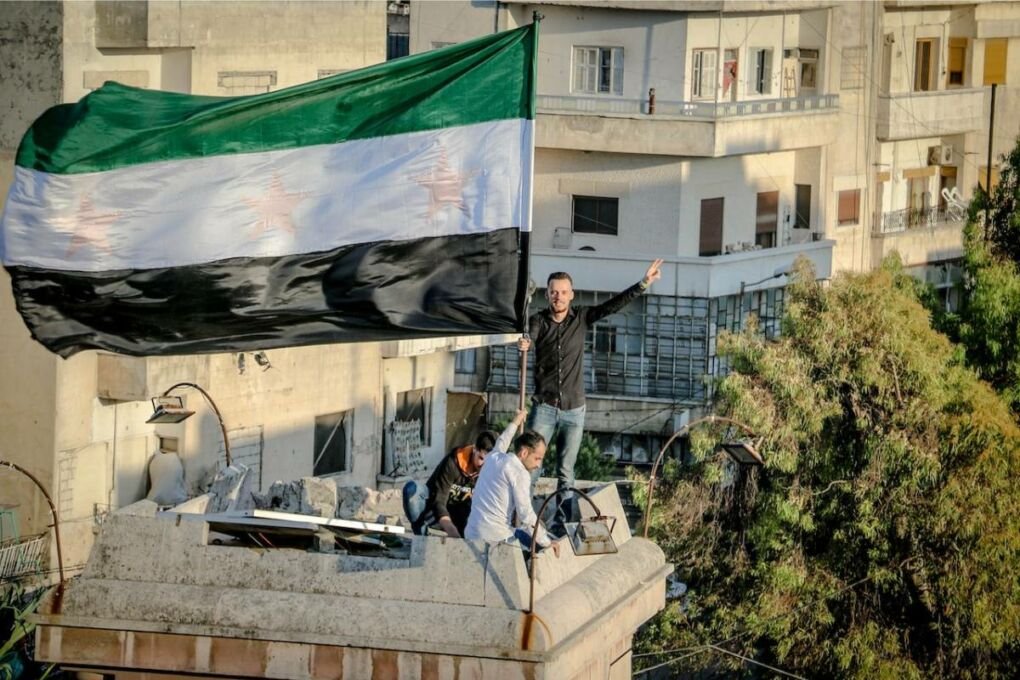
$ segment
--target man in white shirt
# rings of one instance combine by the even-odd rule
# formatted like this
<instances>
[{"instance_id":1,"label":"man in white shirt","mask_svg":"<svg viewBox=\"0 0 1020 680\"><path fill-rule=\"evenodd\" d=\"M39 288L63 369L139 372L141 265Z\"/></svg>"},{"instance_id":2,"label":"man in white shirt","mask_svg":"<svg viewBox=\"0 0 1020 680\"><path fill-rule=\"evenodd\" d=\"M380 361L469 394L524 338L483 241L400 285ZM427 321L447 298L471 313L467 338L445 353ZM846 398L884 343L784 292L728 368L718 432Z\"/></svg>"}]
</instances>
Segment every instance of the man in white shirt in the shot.
<instances>
[{"instance_id":1,"label":"man in white shirt","mask_svg":"<svg viewBox=\"0 0 1020 680\"><path fill-rule=\"evenodd\" d=\"M531 503L531 472L541 467L546 450L546 441L542 435L533 431L527 431L515 439L514 445L515 453L494 450L489 454L476 482L471 509L464 537L469 540L483 540L490 543L505 542L511 543L518 542L524 547L530 549L533 541L531 534L537 518ZM539 548L552 547L555 554L559 555L559 545L548 538L540 526L535 541ZM517 519L517 527L513 525L514 512Z\"/></svg>"}]
</instances>

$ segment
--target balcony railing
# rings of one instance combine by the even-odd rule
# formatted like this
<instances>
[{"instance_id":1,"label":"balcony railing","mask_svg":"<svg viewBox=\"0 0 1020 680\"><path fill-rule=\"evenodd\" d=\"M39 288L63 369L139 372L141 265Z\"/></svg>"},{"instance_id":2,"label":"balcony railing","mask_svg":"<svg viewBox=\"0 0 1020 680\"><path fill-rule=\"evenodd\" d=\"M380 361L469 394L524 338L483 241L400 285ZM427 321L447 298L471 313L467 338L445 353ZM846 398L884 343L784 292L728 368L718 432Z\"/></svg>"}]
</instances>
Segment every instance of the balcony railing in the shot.
<instances>
[{"instance_id":1,"label":"balcony railing","mask_svg":"<svg viewBox=\"0 0 1020 680\"><path fill-rule=\"evenodd\" d=\"M967 216L961 208L949 206L945 207L940 206L920 209L905 209L883 213L878 221L876 232L883 234L894 233L917 229L933 229L945 226L962 225Z\"/></svg>"},{"instance_id":2,"label":"balcony railing","mask_svg":"<svg viewBox=\"0 0 1020 680\"><path fill-rule=\"evenodd\" d=\"M581 114L638 115L652 117L711 120L734 117L753 116L784 113L801 113L836 109L839 104L836 93L804 97L750 100L733 102L690 101L673 101L655 100L655 114L649 114L649 102L645 99L629 99L613 97L593 97L554 95L538 95L536 101L539 112L574 113Z\"/></svg>"}]
</instances>

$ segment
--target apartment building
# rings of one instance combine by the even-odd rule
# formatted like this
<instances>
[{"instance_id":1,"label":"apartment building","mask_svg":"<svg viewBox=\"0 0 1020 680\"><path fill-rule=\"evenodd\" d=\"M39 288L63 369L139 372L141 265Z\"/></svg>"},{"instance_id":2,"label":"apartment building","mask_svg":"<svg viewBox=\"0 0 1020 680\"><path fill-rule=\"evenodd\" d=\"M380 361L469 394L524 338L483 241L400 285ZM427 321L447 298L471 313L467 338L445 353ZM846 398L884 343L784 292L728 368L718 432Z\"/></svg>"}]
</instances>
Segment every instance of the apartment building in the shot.
<instances>
[{"instance_id":1,"label":"apartment building","mask_svg":"<svg viewBox=\"0 0 1020 680\"><path fill-rule=\"evenodd\" d=\"M757 312L766 333L777 333L788 269L798 257L808 257L823 280L839 270L868 270L896 250L915 274L941 287L951 305L962 248L962 209L984 171L991 79L999 79L994 153L1010 149L1017 132L1016 101L1008 86L1010 72L1020 79L1016 40L1020 35L1020 3L884 2L514 2L445 2L411 3L411 52L419 52L530 21L541 14L532 276L540 288L552 270L572 273L580 302L600 300L638 279L651 258L665 257L664 276L650 294L598 325L591 337L585 365L589 396L588 426L622 461L645 461L690 410L703 407L711 395L711 380L726 370L714 346L720 330L740 328L748 312ZM518 356L513 350L497 348L458 360L461 381L511 393L519 389Z\"/></svg>"},{"instance_id":2,"label":"apartment building","mask_svg":"<svg viewBox=\"0 0 1020 680\"><path fill-rule=\"evenodd\" d=\"M65 566L84 564L96 526L107 512L145 496L148 459L158 450L173 452L181 458L189 491L202 490L226 461L219 419L200 391L186 386L173 390L196 415L179 424L147 424L153 408L150 399L181 382L199 385L214 401L221 415L234 461L255 467L264 490L275 480L311 475L333 476L342 484L376 487L398 469L394 423L417 421L421 468L430 469L448 449L446 411L465 412L448 393L454 382L452 347L469 347L487 340L474 338L303 347L256 352L173 357L132 358L88 350L62 360L32 340L16 309L7 272L0 275L0 458L29 469L50 491L59 513ZM384 61L400 27L401 6L377 2L96 2L6 2L0 12L0 109L0 195L7 196L18 141L34 119L52 105L77 100L109 79L136 86L196 94L226 96L260 93ZM21 536L45 532L51 517L44 499L28 480L7 469L0 471L0 498L18 514Z\"/></svg>"}]
</instances>

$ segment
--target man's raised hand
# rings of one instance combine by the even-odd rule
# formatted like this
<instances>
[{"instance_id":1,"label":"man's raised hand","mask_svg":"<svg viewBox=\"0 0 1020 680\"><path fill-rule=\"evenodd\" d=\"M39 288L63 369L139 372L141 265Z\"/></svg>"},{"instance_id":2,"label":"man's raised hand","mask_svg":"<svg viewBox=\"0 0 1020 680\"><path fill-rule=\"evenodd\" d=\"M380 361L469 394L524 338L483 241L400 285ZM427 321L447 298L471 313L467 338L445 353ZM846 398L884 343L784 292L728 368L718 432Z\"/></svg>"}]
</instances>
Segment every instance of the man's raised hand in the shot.
<instances>
[{"instance_id":1,"label":"man's raised hand","mask_svg":"<svg viewBox=\"0 0 1020 680\"><path fill-rule=\"evenodd\" d=\"M647 270L644 276L643 281L646 287L651 285L661 277L661 273L660 268L664 260L660 258L653 261Z\"/></svg>"}]
</instances>

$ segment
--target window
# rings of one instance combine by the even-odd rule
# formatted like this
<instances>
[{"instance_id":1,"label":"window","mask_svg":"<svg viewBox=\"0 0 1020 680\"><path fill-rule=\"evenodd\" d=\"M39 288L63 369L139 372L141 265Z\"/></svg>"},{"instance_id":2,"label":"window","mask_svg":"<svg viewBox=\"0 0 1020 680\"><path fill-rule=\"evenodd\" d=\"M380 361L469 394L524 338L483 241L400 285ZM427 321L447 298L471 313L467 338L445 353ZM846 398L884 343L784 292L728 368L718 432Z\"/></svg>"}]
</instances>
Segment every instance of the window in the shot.
<instances>
[{"instance_id":1,"label":"window","mask_svg":"<svg viewBox=\"0 0 1020 680\"><path fill-rule=\"evenodd\" d=\"M770 94L772 76L771 72L772 66L772 50L760 48L751 50L751 61L754 65L751 75L750 89L757 94Z\"/></svg>"},{"instance_id":2,"label":"window","mask_svg":"<svg viewBox=\"0 0 1020 680\"><path fill-rule=\"evenodd\" d=\"M431 415L432 387L406 391L397 394L395 415L394 420L403 421L418 420L421 424L421 439L422 445L427 446L431 444Z\"/></svg>"},{"instance_id":3,"label":"window","mask_svg":"<svg viewBox=\"0 0 1020 680\"><path fill-rule=\"evenodd\" d=\"M723 219L724 199L720 198L703 199L701 203L699 256L712 256L721 254L723 237L722 232Z\"/></svg>"},{"instance_id":4,"label":"window","mask_svg":"<svg viewBox=\"0 0 1020 680\"><path fill-rule=\"evenodd\" d=\"M964 86L964 73L967 45L967 38L949 38L948 63L948 69L947 86Z\"/></svg>"},{"instance_id":5,"label":"window","mask_svg":"<svg viewBox=\"0 0 1020 680\"><path fill-rule=\"evenodd\" d=\"M816 89L818 58L819 54L819 49L814 49L800 48L799 53L800 85L801 91Z\"/></svg>"},{"instance_id":6,"label":"window","mask_svg":"<svg viewBox=\"0 0 1020 680\"><path fill-rule=\"evenodd\" d=\"M574 47L574 75L573 92L594 94L603 93L623 95L623 65L624 61L623 48L613 47Z\"/></svg>"},{"instance_id":7,"label":"window","mask_svg":"<svg viewBox=\"0 0 1020 680\"><path fill-rule=\"evenodd\" d=\"M985 42L984 65L984 74L983 85L1006 84L1007 38L987 38Z\"/></svg>"},{"instance_id":8,"label":"window","mask_svg":"<svg viewBox=\"0 0 1020 680\"><path fill-rule=\"evenodd\" d=\"M236 96L267 93L277 84L277 71L228 71L218 73L218 86L227 96Z\"/></svg>"},{"instance_id":9,"label":"window","mask_svg":"<svg viewBox=\"0 0 1020 680\"><path fill-rule=\"evenodd\" d=\"M837 224L841 226L846 225L859 224L860 189L853 189L838 192L838 213Z\"/></svg>"},{"instance_id":10,"label":"window","mask_svg":"<svg viewBox=\"0 0 1020 680\"><path fill-rule=\"evenodd\" d=\"M350 442L352 411L344 411L316 416L314 426L313 465L313 476L319 476L348 471L348 454Z\"/></svg>"},{"instance_id":11,"label":"window","mask_svg":"<svg viewBox=\"0 0 1020 680\"><path fill-rule=\"evenodd\" d=\"M464 350L458 351L454 354L455 362L455 373L460 374L475 374L477 371L477 348L472 348Z\"/></svg>"},{"instance_id":12,"label":"window","mask_svg":"<svg viewBox=\"0 0 1020 680\"><path fill-rule=\"evenodd\" d=\"M594 350L598 352L613 352L617 351L617 332L616 327L605 323L595 325L594 332Z\"/></svg>"},{"instance_id":13,"label":"window","mask_svg":"<svg viewBox=\"0 0 1020 680\"><path fill-rule=\"evenodd\" d=\"M737 101L738 57L738 49L725 49L724 54L723 77L723 87L722 96L724 99L728 98L732 101Z\"/></svg>"},{"instance_id":14,"label":"window","mask_svg":"<svg viewBox=\"0 0 1020 680\"><path fill-rule=\"evenodd\" d=\"M757 193L756 231L755 244L763 248L771 248L776 246L777 236L779 191Z\"/></svg>"},{"instance_id":15,"label":"window","mask_svg":"<svg viewBox=\"0 0 1020 680\"><path fill-rule=\"evenodd\" d=\"M929 91L933 89L934 81L933 75L934 71L935 59L934 40L930 39L923 39L916 42L915 55L914 91Z\"/></svg>"},{"instance_id":16,"label":"window","mask_svg":"<svg viewBox=\"0 0 1020 680\"><path fill-rule=\"evenodd\" d=\"M618 198L593 197L589 196L573 196L573 211L572 223L574 232L610 235L618 235Z\"/></svg>"},{"instance_id":17,"label":"window","mask_svg":"<svg viewBox=\"0 0 1020 680\"><path fill-rule=\"evenodd\" d=\"M714 98L715 94L717 51L706 49L693 50L692 61L692 98Z\"/></svg>"},{"instance_id":18,"label":"window","mask_svg":"<svg viewBox=\"0 0 1020 680\"><path fill-rule=\"evenodd\" d=\"M809 229L811 225L810 215L811 213L811 186L807 185L795 184L796 194L795 219L794 228L801 229Z\"/></svg>"},{"instance_id":19,"label":"window","mask_svg":"<svg viewBox=\"0 0 1020 680\"><path fill-rule=\"evenodd\" d=\"M387 60L391 60L409 55L409 33L387 32Z\"/></svg>"}]
</instances>

